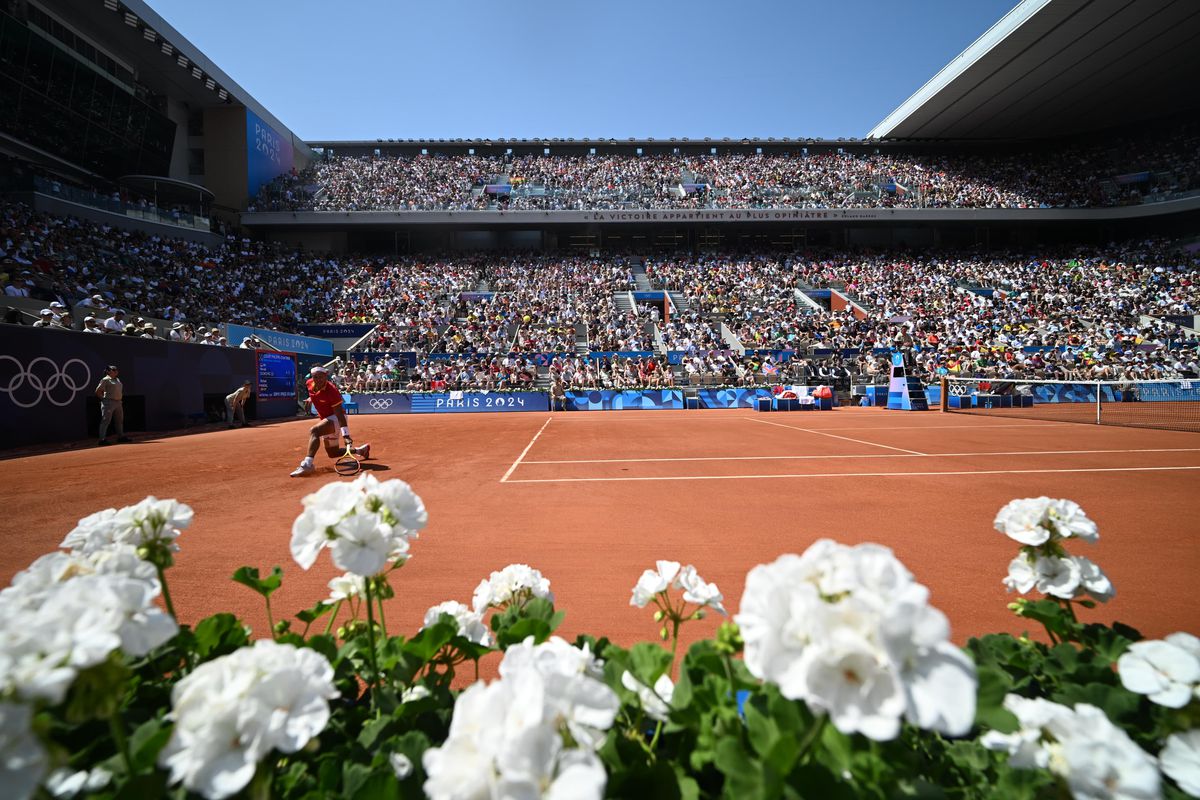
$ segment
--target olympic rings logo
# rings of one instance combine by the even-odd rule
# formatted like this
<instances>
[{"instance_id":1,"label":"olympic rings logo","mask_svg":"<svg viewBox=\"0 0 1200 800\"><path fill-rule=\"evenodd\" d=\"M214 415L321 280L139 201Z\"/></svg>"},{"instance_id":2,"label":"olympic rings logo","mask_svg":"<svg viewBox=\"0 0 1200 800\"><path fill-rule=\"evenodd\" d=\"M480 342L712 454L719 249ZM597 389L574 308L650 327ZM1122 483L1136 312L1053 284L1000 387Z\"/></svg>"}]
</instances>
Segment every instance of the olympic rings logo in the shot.
<instances>
[{"instance_id":1,"label":"olympic rings logo","mask_svg":"<svg viewBox=\"0 0 1200 800\"><path fill-rule=\"evenodd\" d=\"M383 410L389 408L393 405L393 400L390 398L373 398L369 401L369 405L376 410Z\"/></svg>"},{"instance_id":2,"label":"olympic rings logo","mask_svg":"<svg viewBox=\"0 0 1200 800\"><path fill-rule=\"evenodd\" d=\"M55 406L64 407L71 403L78 392L86 389L92 380L90 369L85 362L77 358L68 360L60 367L48 357L33 358L26 369L16 357L0 354L0 394L7 394L10 401L19 408L31 408L46 400Z\"/></svg>"}]
</instances>

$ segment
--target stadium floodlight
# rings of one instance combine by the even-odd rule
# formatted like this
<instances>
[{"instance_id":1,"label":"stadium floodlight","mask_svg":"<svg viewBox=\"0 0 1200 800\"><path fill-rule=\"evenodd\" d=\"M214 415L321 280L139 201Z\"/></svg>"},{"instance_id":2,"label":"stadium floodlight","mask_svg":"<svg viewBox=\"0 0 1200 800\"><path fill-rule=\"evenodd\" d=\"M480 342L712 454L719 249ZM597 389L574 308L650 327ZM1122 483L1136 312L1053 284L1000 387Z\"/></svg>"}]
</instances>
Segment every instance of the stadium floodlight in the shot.
<instances>
[{"instance_id":1,"label":"stadium floodlight","mask_svg":"<svg viewBox=\"0 0 1200 800\"><path fill-rule=\"evenodd\" d=\"M206 88L211 91L215 91L216 87L215 81L211 78L207 78L204 83Z\"/></svg>"},{"instance_id":2,"label":"stadium floodlight","mask_svg":"<svg viewBox=\"0 0 1200 800\"><path fill-rule=\"evenodd\" d=\"M157 33L152 29L148 27L143 28L143 38L147 41L152 43L156 41L157 37Z\"/></svg>"},{"instance_id":3,"label":"stadium floodlight","mask_svg":"<svg viewBox=\"0 0 1200 800\"><path fill-rule=\"evenodd\" d=\"M119 8L119 4L118 0L104 0L104 6L107 10L117 12Z\"/></svg>"},{"instance_id":4,"label":"stadium floodlight","mask_svg":"<svg viewBox=\"0 0 1200 800\"><path fill-rule=\"evenodd\" d=\"M203 75L203 71L197 66L193 66L191 72L193 77L198 80L202 79Z\"/></svg>"},{"instance_id":5,"label":"stadium floodlight","mask_svg":"<svg viewBox=\"0 0 1200 800\"><path fill-rule=\"evenodd\" d=\"M228 98L228 92L223 88L218 91L218 99L225 102Z\"/></svg>"},{"instance_id":6,"label":"stadium floodlight","mask_svg":"<svg viewBox=\"0 0 1200 800\"><path fill-rule=\"evenodd\" d=\"M168 42L164 40L161 45L161 51L164 55L171 56L174 54L174 50L173 46Z\"/></svg>"},{"instance_id":7,"label":"stadium floodlight","mask_svg":"<svg viewBox=\"0 0 1200 800\"><path fill-rule=\"evenodd\" d=\"M138 27L140 20L134 13L127 11L124 16L124 20L125 24L131 27Z\"/></svg>"},{"instance_id":8,"label":"stadium floodlight","mask_svg":"<svg viewBox=\"0 0 1200 800\"><path fill-rule=\"evenodd\" d=\"M188 58L182 54L179 54L177 60L177 65L185 69L189 66L190 62Z\"/></svg>"}]
</instances>

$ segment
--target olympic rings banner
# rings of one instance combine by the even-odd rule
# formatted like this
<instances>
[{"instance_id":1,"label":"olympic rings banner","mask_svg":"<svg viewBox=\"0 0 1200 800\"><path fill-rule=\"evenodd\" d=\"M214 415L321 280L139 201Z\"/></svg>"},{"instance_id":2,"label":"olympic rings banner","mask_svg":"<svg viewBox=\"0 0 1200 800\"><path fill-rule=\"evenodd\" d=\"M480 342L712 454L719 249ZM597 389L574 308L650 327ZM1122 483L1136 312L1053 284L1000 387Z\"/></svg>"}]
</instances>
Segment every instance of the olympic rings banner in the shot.
<instances>
[{"instance_id":1,"label":"olympic rings banner","mask_svg":"<svg viewBox=\"0 0 1200 800\"><path fill-rule=\"evenodd\" d=\"M184 427L190 415L204 412L206 398L222 398L255 375L254 351L120 336L34 328L15 325L0 325L0 414L4 418L5 447L83 439L98 420L98 411L92 408L95 389L110 363L118 366L125 393L126 423L130 430L170 430ZM286 410L290 414L294 407L289 403Z\"/></svg>"},{"instance_id":2,"label":"olympic rings banner","mask_svg":"<svg viewBox=\"0 0 1200 800\"><path fill-rule=\"evenodd\" d=\"M593 390L591 391L565 391L565 410L570 411L651 409L683 409L683 390L631 390L627 391L609 390Z\"/></svg>"},{"instance_id":3,"label":"olympic rings banner","mask_svg":"<svg viewBox=\"0 0 1200 800\"><path fill-rule=\"evenodd\" d=\"M549 411L549 396L542 392L447 392L443 393L360 393L351 395L352 402L356 403L360 414L454 413L520 412L525 411Z\"/></svg>"}]
</instances>

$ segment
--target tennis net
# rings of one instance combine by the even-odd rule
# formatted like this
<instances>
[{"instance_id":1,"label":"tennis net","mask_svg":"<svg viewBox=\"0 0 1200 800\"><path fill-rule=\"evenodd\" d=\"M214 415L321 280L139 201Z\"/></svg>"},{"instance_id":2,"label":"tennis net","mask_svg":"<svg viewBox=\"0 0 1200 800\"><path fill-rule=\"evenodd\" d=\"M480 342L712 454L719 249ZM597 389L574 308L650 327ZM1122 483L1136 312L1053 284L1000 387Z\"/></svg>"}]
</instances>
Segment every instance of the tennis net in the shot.
<instances>
[{"instance_id":1,"label":"tennis net","mask_svg":"<svg viewBox=\"0 0 1200 800\"><path fill-rule=\"evenodd\" d=\"M1200 380L1053 381L947 377L942 380L942 411L1001 417L1014 417L1066 422L1165 429L1200 432Z\"/></svg>"}]
</instances>

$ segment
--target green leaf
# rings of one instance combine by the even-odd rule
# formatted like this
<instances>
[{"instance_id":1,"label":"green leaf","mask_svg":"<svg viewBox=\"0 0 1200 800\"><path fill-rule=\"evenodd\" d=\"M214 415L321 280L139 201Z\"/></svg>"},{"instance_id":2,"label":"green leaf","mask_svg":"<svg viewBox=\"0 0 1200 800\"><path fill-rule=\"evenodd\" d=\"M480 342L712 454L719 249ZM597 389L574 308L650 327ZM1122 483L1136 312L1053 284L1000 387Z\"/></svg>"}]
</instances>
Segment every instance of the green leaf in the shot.
<instances>
[{"instance_id":1,"label":"green leaf","mask_svg":"<svg viewBox=\"0 0 1200 800\"><path fill-rule=\"evenodd\" d=\"M158 755L169 739L171 734L171 726L160 719L154 718L140 725L130 736L129 743L134 771L139 773L152 770L156 763Z\"/></svg>"},{"instance_id":2,"label":"green leaf","mask_svg":"<svg viewBox=\"0 0 1200 800\"><path fill-rule=\"evenodd\" d=\"M231 579L248 587L265 598L269 598L272 593L281 585L283 573L281 567L277 566L273 567L271 574L267 578L260 579L259 570L255 567L243 566L234 573Z\"/></svg>"},{"instance_id":3,"label":"green leaf","mask_svg":"<svg viewBox=\"0 0 1200 800\"><path fill-rule=\"evenodd\" d=\"M393 774L389 772L375 771L351 793L348 789L347 795L354 800L397 800L401 797L399 783Z\"/></svg>"},{"instance_id":4,"label":"green leaf","mask_svg":"<svg viewBox=\"0 0 1200 800\"><path fill-rule=\"evenodd\" d=\"M249 639L244 626L234 615L226 613L220 613L204 619L196 627L194 633L197 654L202 661L228 654L248 644Z\"/></svg>"},{"instance_id":5,"label":"green leaf","mask_svg":"<svg viewBox=\"0 0 1200 800\"><path fill-rule=\"evenodd\" d=\"M671 658L670 652L658 644L650 642L641 642L634 645L630 651L630 660L633 674L640 681L646 685L652 687L659 677L665 673L670 666Z\"/></svg>"},{"instance_id":6,"label":"green leaf","mask_svg":"<svg viewBox=\"0 0 1200 800\"><path fill-rule=\"evenodd\" d=\"M679 779L670 763L660 761L654 764L638 763L617 771L613 774L607 792L608 796L635 798L655 798L655 800L680 800L682 796Z\"/></svg>"},{"instance_id":7,"label":"green leaf","mask_svg":"<svg viewBox=\"0 0 1200 800\"><path fill-rule=\"evenodd\" d=\"M342 778L344 795L348 797L355 797L357 793L370 779L372 771L367 765L349 762L342 765Z\"/></svg>"},{"instance_id":8,"label":"green leaf","mask_svg":"<svg viewBox=\"0 0 1200 800\"><path fill-rule=\"evenodd\" d=\"M1012 682L1007 673L991 664L977 666L978 685L975 724L982 727L992 729L1004 733L1014 732L1018 727L1018 722L1015 716L1003 707L1003 700L1011 690Z\"/></svg>"},{"instance_id":9,"label":"green leaf","mask_svg":"<svg viewBox=\"0 0 1200 800\"><path fill-rule=\"evenodd\" d=\"M766 796L761 766L753 760L742 748L736 737L728 737L720 740L716 745L714 762L717 768L725 777L724 796L732 798L757 798Z\"/></svg>"},{"instance_id":10,"label":"green leaf","mask_svg":"<svg viewBox=\"0 0 1200 800\"><path fill-rule=\"evenodd\" d=\"M296 613L296 618L300 621L306 624L310 624L330 612L337 604L324 601L319 601L316 605L311 608Z\"/></svg>"},{"instance_id":11,"label":"green leaf","mask_svg":"<svg viewBox=\"0 0 1200 800\"><path fill-rule=\"evenodd\" d=\"M364 726L358 737L358 743L368 750L372 750L379 736L387 731L389 727L393 724L393 720L387 716L369 720Z\"/></svg>"}]
</instances>

